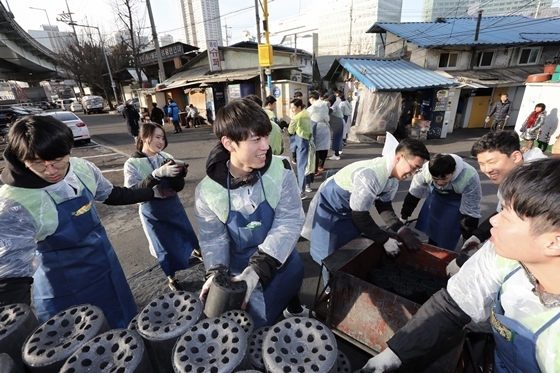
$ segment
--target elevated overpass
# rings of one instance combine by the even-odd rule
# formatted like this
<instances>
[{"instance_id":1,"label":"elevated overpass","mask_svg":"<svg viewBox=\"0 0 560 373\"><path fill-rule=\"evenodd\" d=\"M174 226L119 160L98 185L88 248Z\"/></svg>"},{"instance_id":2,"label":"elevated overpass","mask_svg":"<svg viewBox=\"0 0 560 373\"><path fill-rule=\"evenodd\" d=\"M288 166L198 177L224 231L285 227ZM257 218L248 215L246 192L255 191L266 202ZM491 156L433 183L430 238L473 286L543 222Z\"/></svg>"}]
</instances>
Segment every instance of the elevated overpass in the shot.
<instances>
[{"instance_id":1,"label":"elevated overpass","mask_svg":"<svg viewBox=\"0 0 560 373\"><path fill-rule=\"evenodd\" d=\"M14 19L14 15L5 8L4 4L0 3L0 79L7 80L15 80L29 82L37 82L57 77L58 76L56 64L57 64L54 52L46 48L34 39L24 30L17 23Z\"/></svg>"}]
</instances>

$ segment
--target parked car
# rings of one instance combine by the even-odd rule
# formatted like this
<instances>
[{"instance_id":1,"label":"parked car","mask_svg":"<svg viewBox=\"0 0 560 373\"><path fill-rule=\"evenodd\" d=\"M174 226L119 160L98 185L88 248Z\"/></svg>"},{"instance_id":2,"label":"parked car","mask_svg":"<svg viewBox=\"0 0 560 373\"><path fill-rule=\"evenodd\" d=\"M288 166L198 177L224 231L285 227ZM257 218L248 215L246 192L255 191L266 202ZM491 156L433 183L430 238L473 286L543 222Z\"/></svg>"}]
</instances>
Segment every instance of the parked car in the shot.
<instances>
[{"instance_id":1,"label":"parked car","mask_svg":"<svg viewBox=\"0 0 560 373\"><path fill-rule=\"evenodd\" d=\"M13 106L10 108L14 109L18 109L16 110L27 112L28 114L35 115L40 114L44 112L43 110L35 107L29 106Z\"/></svg>"},{"instance_id":2,"label":"parked car","mask_svg":"<svg viewBox=\"0 0 560 373\"><path fill-rule=\"evenodd\" d=\"M11 113L18 119L25 116L30 115L28 112L18 108L19 107L0 107L0 126L4 126L8 125L10 121L8 119L5 114Z\"/></svg>"},{"instance_id":3,"label":"parked car","mask_svg":"<svg viewBox=\"0 0 560 373\"><path fill-rule=\"evenodd\" d=\"M97 113L101 113L103 112L104 104L103 98L100 96L88 95L82 97L81 101L84 113L85 114Z\"/></svg>"},{"instance_id":4,"label":"parked car","mask_svg":"<svg viewBox=\"0 0 560 373\"><path fill-rule=\"evenodd\" d=\"M70 107L70 111L75 112L81 112L83 111L83 107L82 104L76 101L75 101L71 103Z\"/></svg>"},{"instance_id":5,"label":"parked car","mask_svg":"<svg viewBox=\"0 0 560 373\"><path fill-rule=\"evenodd\" d=\"M71 104L76 100L68 99L62 99L57 101L58 104L60 108L61 109L69 112Z\"/></svg>"},{"instance_id":6,"label":"parked car","mask_svg":"<svg viewBox=\"0 0 560 373\"><path fill-rule=\"evenodd\" d=\"M78 117L74 113L68 112L58 111L41 114L51 116L65 123L72 131L74 138L74 142L82 141L86 143L92 142L87 125Z\"/></svg>"}]
</instances>

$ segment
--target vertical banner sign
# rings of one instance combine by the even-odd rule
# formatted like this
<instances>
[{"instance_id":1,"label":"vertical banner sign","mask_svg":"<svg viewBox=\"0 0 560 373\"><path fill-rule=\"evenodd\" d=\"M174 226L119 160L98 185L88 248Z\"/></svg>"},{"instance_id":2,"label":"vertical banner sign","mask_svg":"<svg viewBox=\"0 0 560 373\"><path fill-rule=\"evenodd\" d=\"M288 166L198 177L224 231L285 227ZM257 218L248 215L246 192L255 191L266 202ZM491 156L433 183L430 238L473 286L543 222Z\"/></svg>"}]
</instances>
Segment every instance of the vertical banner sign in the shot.
<instances>
[{"instance_id":1,"label":"vertical banner sign","mask_svg":"<svg viewBox=\"0 0 560 373\"><path fill-rule=\"evenodd\" d=\"M207 49L210 67L211 72L217 71L221 71L220 59L219 54L218 46L218 42L214 40L208 40L207 43Z\"/></svg>"}]
</instances>

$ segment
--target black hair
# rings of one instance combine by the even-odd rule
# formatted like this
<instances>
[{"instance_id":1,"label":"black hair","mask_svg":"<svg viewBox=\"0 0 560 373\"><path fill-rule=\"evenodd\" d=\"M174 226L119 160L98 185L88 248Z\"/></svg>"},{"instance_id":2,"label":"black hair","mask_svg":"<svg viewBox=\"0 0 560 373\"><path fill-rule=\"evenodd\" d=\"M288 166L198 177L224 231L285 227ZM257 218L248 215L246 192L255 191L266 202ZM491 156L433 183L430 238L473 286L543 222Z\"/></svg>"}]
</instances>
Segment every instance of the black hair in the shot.
<instances>
[{"instance_id":1,"label":"black hair","mask_svg":"<svg viewBox=\"0 0 560 373\"><path fill-rule=\"evenodd\" d=\"M236 99L218 110L213 126L214 134L220 139L224 136L237 143L245 140L254 135L262 137L269 135L272 130L272 124L266 112L257 104L249 99L244 98L242 99Z\"/></svg>"},{"instance_id":2,"label":"black hair","mask_svg":"<svg viewBox=\"0 0 560 373\"><path fill-rule=\"evenodd\" d=\"M154 108L157 107L157 103L156 102L152 102L152 105Z\"/></svg>"},{"instance_id":3,"label":"black hair","mask_svg":"<svg viewBox=\"0 0 560 373\"><path fill-rule=\"evenodd\" d=\"M429 160L430 156L429 152L423 142L417 139L406 138L401 141L396 148L395 153L401 152L405 153L414 157L420 157L425 160Z\"/></svg>"},{"instance_id":4,"label":"black hair","mask_svg":"<svg viewBox=\"0 0 560 373\"><path fill-rule=\"evenodd\" d=\"M448 154L441 154L441 153L433 156L430 160L428 165L430 174L434 177L439 178L443 178L448 175L453 173L456 167L456 163L454 158Z\"/></svg>"},{"instance_id":5,"label":"black hair","mask_svg":"<svg viewBox=\"0 0 560 373\"><path fill-rule=\"evenodd\" d=\"M64 123L50 115L34 115L24 117L15 122L12 126L8 135L8 148L17 158L21 162L39 160L49 161L66 156L70 153L74 143L74 139L71 129Z\"/></svg>"},{"instance_id":6,"label":"black hair","mask_svg":"<svg viewBox=\"0 0 560 373\"><path fill-rule=\"evenodd\" d=\"M262 107L263 103L260 97L254 94L251 94L244 97L246 99L248 99L258 104L258 105Z\"/></svg>"},{"instance_id":7,"label":"black hair","mask_svg":"<svg viewBox=\"0 0 560 373\"><path fill-rule=\"evenodd\" d=\"M295 98L291 100L290 103L297 107L303 108L303 104L302 100L298 98Z\"/></svg>"},{"instance_id":8,"label":"black hair","mask_svg":"<svg viewBox=\"0 0 560 373\"><path fill-rule=\"evenodd\" d=\"M296 91L294 94L294 98L303 98L303 93L299 91Z\"/></svg>"},{"instance_id":9,"label":"black hair","mask_svg":"<svg viewBox=\"0 0 560 373\"><path fill-rule=\"evenodd\" d=\"M314 98L312 99L318 100L320 96L319 93L320 92L315 91L311 91L309 94L309 98Z\"/></svg>"},{"instance_id":10,"label":"black hair","mask_svg":"<svg viewBox=\"0 0 560 373\"><path fill-rule=\"evenodd\" d=\"M540 107L541 107L542 111L545 111L546 107L547 106L543 103L539 103L535 105L535 108Z\"/></svg>"},{"instance_id":11,"label":"black hair","mask_svg":"<svg viewBox=\"0 0 560 373\"><path fill-rule=\"evenodd\" d=\"M264 103L265 106L269 105L274 104L277 100L274 96L270 95L266 97Z\"/></svg>"},{"instance_id":12,"label":"black hair","mask_svg":"<svg viewBox=\"0 0 560 373\"><path fill-rule=\"evenodd\" d=\"M335 94L336 96L340 98L341 101L345 101L345 97L344 92L340 91L337 91Z\"/></svg>"},{"instance_id":13,"label":"black hair","mask_svg":"<svg viewBox=\"0 0 560 373\"><path fill-rule=\"evenodd\" d=\"M136 143L136 149L141 152L144 144L144 140L148 141L151 140L155 132L159 127L163 132L164 140L164 144L163 150L168 146L168 142L165 131L162 125L152 122L147 122L141 124L137 142Z\"/></svg>"},{"instance_id":14,"label":"black hair","mask_svg":"<svg viewBox=\"0 0 560 373\"><path fill-rule=\"evenodd\" d=\"M528 218L532 219L531 230L534 235L555 231L560 231L560 187L560 159L555 158L533 160L532 162L527 162L508 173L499 187L505 206L509 206L521 219Z\"/></svg>"},{"instance_id":15,"label":"black hair","mask_svg":"<svg viewBox=\"0 0 560 373\"><path fill-rule=\"evenodd\" d=\"M496 132L489 132L484 135L474 143L471 149L471 155L475 157L479 154L485 152L497 151L508 156L508 157L516 151L520 151L520 142L519 137L515 131L498 131Z\"/></svg>"}]
</instances>

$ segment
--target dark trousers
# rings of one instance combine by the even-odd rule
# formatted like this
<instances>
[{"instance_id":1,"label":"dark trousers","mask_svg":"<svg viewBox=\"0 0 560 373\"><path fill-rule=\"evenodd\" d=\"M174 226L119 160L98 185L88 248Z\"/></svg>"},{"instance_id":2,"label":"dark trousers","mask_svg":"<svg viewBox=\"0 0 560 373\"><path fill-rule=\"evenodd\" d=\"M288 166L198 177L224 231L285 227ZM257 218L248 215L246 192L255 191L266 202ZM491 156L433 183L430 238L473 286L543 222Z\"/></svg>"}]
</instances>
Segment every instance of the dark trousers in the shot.
<instances>
[{"instance_id":1,"label":"dark trousers","mask_svg":"<svg viewBox=\"0 0 560 373\"><path fill-rule=\"evenodd\" d=\"M549 144L547 143L549 142L545 142L538 140L537 139L538 148L542 150L544 153L547 149Z\"/></svg>"},{"instance_id":2,"label":"dark trousers","mask_svg":"<svg viewBox=\"0 0 560 373\"><path fill-rule=\"evenodd\" d=\"M504 129L505 123L505 119L503 120L498 120L494 119L491 126L491 130L494 131L499 131Z\"/></svg>"},{"instance_id":3,"label":"dark trousers","mask_svg":"<svg viewBox=\"0 0 560 373\"><path fill-rule=\"evenodd\" d=\"M180 127L180 122L177 120L172 120L172 121L174 128L175 132L182 132L182 129Z\"/></svg>"},{"instance_id":4,"label":"dark trousers","mask_svg":"<svg viewBox=\"0 0 560 373\"><path fill-rule=\"evenodd\" d=\"M328 153L328 150L319 150L317 151L316 152L316 163L315 172L317 172L319 167L324 168L325 161L327 157Z\"/></svg>"}]
</instances>

